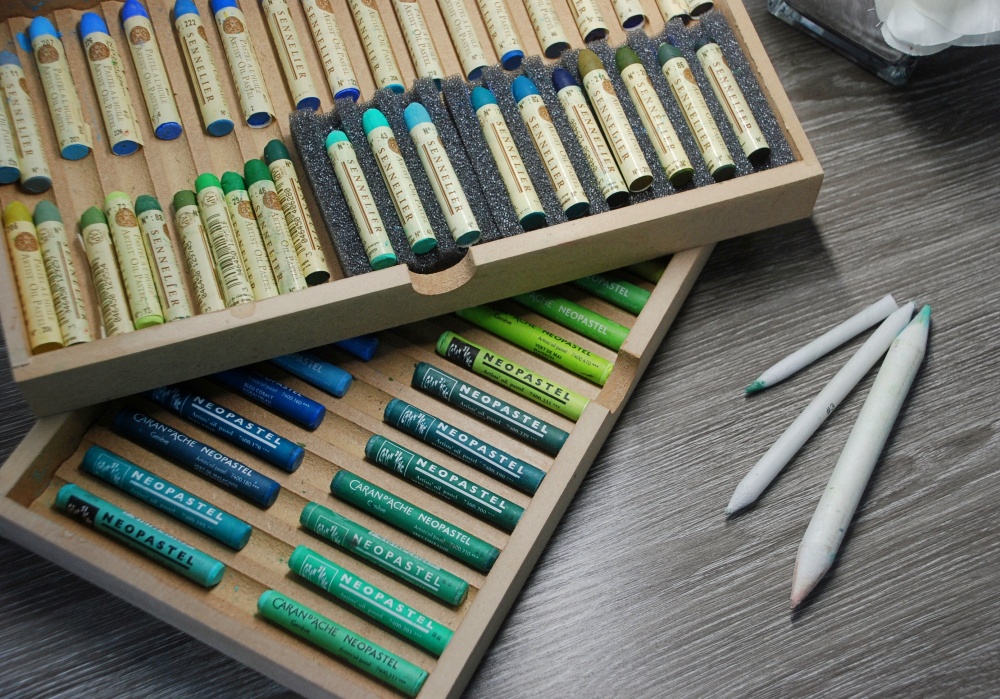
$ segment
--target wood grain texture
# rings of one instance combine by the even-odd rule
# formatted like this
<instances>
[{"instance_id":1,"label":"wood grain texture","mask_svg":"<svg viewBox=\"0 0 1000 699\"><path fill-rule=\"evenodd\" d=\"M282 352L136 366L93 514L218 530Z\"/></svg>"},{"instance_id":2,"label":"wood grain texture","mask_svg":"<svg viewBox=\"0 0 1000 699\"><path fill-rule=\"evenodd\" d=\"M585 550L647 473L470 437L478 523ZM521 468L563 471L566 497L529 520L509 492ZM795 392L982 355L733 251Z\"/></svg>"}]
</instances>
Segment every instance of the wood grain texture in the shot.
<instances>
[{"instance_id":1,"label":"wood grain texture","mask_svg":"<svg viewBox=\"0 0 1000 699\"><path fill-rule=\"evenodd\" d=\"M997 473L1000 292L996 223L1000 218L995 127L1000 121L1000 53L995 49L950 51L922 62L909 88L892 89L767 15L763 0L750 1L751 16L828 175L813 220L720 244L468 689L469 697L569 696L995 696L1000 686L1000 597L996 593L1000 541L995 506L1000 477ZM872 379L868 377L811 440L754 509L727 523L721 512L742 475L861 342L856 340L796 377L750 400L741 388L774 360L888 291L935 306L928 356L894 430L833 573L801 613L789 615L788 598L795 549ZM289 697L288 691L11 543L0 541L0 696ZM0 456L5 457L32 422L9 379L5 355L0 395Z\"/></svg>"}]
</instances>

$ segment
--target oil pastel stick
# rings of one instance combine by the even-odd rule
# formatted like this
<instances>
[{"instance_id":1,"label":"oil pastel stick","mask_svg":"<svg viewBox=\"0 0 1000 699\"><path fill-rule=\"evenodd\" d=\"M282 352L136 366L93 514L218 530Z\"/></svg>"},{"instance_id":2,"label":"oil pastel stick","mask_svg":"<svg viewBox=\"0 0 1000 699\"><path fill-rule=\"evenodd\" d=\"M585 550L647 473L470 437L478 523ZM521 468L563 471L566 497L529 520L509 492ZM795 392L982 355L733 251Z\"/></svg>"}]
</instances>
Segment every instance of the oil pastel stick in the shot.
<instances>
[{"instance_id":1,"label":"oil pastel stick","mask_svg":"<svg viewBox=\"0 0 1000 699\"><path fill-rule=\"evenodd\" d=\"M279 415L309 430L315 430L322 422L326 413L325 406L297 392L290 388L259 373L238 368L213 374L210 378Z\"/></svg>"},{"instance_id":2,"label":"oil pastel stick","mask_svg":"<svg viewBox=\"0 0 1000 699\"><path fill-rule=\"evenodd\" d=\"M130 317L126 294L122 283L106 217L96 205L84 211L79 222L82 238L99 304L102 323L106 337L134 331L135 329Z\"/></svg>"},{"instance_id":3,"label":"oil pastel stick","mask_svg":"<svg viewBox=\"0 0 1000 699\"><path fill-rule=\"evenodd\" d=\"M350 99L356 102L360 96L360 90L348 52L343 40L330 0L301 0L314 40L335 99Z\"/></svg>"},{"instance_id":4,"label":"oil pastel stick","mask_svg":"<svg viewBox=\"0 0 1000 699\"><path fill-rule=\"evenodd\" d=\"M47 18L39 16L33 19L28 28L28 33L45 94L61 155L66 160L78 160L87 156L93 147L90 127L84 117L82 108L66 57L64 46L55 28Z\"/></svg>"},{"instance_id":5,"label":"oil pastel stick","mask_svg":"<svg viewBox=\"0 0 1000 699\"><path fill-rule=\"evenodd\" d=\"M469 586L463 579L408 551L389 539L381 536L346 517L314 502L310 502L300 513L300 522L302 526L332 544L430 596L453 607L459 605L466 599Z\"/></svg>"},{"instance_id":6,"label":"oil pastel stick","mask_svg":"<svg viewBox=\"0 0 1000 699\"><path fill-rule=\"evenodd\" d=\"M250 159L244 165L244 176L254 212L256 216L278 288L282 294L300 290L308 286L297 256L278 193L267 165L261 159Z\"/></svg>"},{"instance_id":7,"label":"oil pastel stick","mask_svg":"<svg viewBox=\"0 0 1000 699\"><path fill-rule=\"evenodd\" d=\"M374 356L379 345L379 340L378 336L371 334L367 334L335 342L334 345L339 348L366 362L371 360Z\"/></svg>"},{"instance_id":8,"label":"oil pastel stick","mask_svg":"<svg viewBox=\"0 0 1000 699\"><path fill-rule=\"evenodd\" d=\"M334 396L339 398L345 395L353 380L352 376L346 371L307 352L299 352L272 358L270 362L310 384Z\"/></svg>"},{"instance_id":9,"label":"oil pastel stick","mask_svg":"<svg viewBox=\"0 0 1000 699\"><path fill-rule=\"evenodd\" d=\"M416 389L440 399L462 411L472 415L515 437L552 455L557 455L569 437L568 433L538 417L427 363L421 362L416 365L411 384Z\"/></svg>"},{"instance_id":10,"label":"oil pastel stick","mask_svg":"<svg viewBox=\"0 0 1000 699\"><path fill-rule=\"evenodd\" d=\"M555 7L553 0L524 0L529 18L544 55L549 58L557 58L566 50L570 48L570 44Z\"/></svg>"},{"instance_id":11,"label":"oil pastel stick","mask_svg":"<svg viewBox=\"0 0 1000 699\"><path fill-rule=\"evenodd\" d=\"M121 19L138 76L149 116L156 137L163 140L172 140L178 138L182 132L181 122L173 91L148 12L138 0L126 0L121 12Z\"/></svg>"},{"instance_id":12,"label":"oil pastel stick","mask_svg":"<svg viewBox=\"0 0 1000 699\"><path fill-rule=\"evenodd\" d=\"M233 81L236 87L245 121L252 128L262 128L268 126L275 117L275 112L251 38L246 26L246 19L236 0L211 0L211 6L229 65Z\"/></svg>"},{"instance_id":13,"label":"oil pastel stick","mask_svg":"<svg viewBox=\"0 0 1000 699\"><path fill-rule=\"evenodd\" d=\"M265 508L270 507L276 499L281 489L280 484L243 464L151 417L131 409L123 409L116 414L113 423L114 431L157 454L199 474L251 501Z\"/></svg>"},{"instance_id":14,"label":"oil pastel stick","mask_svg":"<svg viewBox=\"0 0 1000 699\"><path fill-rule=\"evenodd\" d=\"M81 16L79 30L107 134L111 149L115 155L126 156L136 152L143 144L141 132L128 88L123 63L115 42L109 34L107 25L101 16L92 12L86 12Z\"/></svg>"},{"instance_id":15,"label":"oil pastel stick","mask_svg":"<svg viewBox=\"0 0 1000 699\"><path fill-rule=\"evenodd\" d=\"M173 203L175 211L175 219L197 306L200 313L209 313L226 309L226 304L218 284L215 266L206 232L198 209L196 194L191 190L182 190L174 194Z\"/></svg>"},{"instance_id":16,"label":"oil pastel stick","mask_svg":"<svg viewBox=\"0 0 1000 699\"><path fill-rule=\"evenodd\" d=\"M622 28L628 30L640 27L645 23L647 18L640 0L613 0L613 6Z\"/></svg>"},{"instance_id":17,"label":"oil pastel stick","mask_svg":"<svg viewBox=\"0 0 1000 699\"><path fill-rule=\"evenodd\" d=\"M64 343L41 252L36 229L29 211L21 202L13 201L4 209L3 218L7 247L13 269L25 323L28 343L33 353L41 353L64 347Z\"/></svg>"},{"instance_id":18,"label":"oil pastel stick","mask_svg":"<svg viewBox=\"0 0 1000 699\"><path fill-rule=\"evenodd\" d=\"M376 85L377 89L388 89L396 93L402 93L405 89L400 71L380 13L374 2L370 0L346 0L351 12Z\"/></svg>"},{"instance_id":19,"label":"oil pastel stick","mask_svg":"<svg viewBox=\"0 0 1000 699\"><path fill-rule=\"evenodd\" d=\"M20 162L14 138L14 133L9 120L6 109L3 105L2 93L0 93L0 185L15 183L20 177Z\"/></svg>"},{"instance_id":20,"label":"oil pastel stick","mask_svg":"<svg viewBox=\"0 0 1000 699\"><path fill-rule=\"evenodd\" d=\"M530 495L534 494L545 475L544 471L404 401L395 398L386 406L383 417L386 423L440 450L489 475Z\"/></svg>"},{"instance_id":21,"label":"oil pastel stick","mask_svg":"<svg viewBox=\"0 0 1000 699\"><path fill-rule=\"evenodd\" d=\"M433 79L439 87L445 76L438 57L430 31L427 26L420 4L411 0L392 0L392 6L395 13L418 79L426 78Z\"/></svg>"},{"instance_id":22,"label":"oil pastel stick","mask_svg":"<svg viewBox=\"0 0 1000 699\"><path fill-rule=\"evenodd\" d=\"M265 461L289 473L293 472L301 465L305 452L303 447L248 418L234 411L178 385L153 389L142 394L155 403L218 436L253 453Z\"/></svg>"},{"instance_id":23,"label":"oil pastel stick","mask_svg":"<svg viewBox=\"0 0 1000 699\"><path fill-rule=\"evenodd\" d=\"M26 81L19 57L9 51L0 51L0 89L14 139L19 161L19 177L21 185L26 191L35 194L44 192L51 188L52 180L31 98L25 89Z\"/></svg>"},{"instance_id":24,"label":"oil pastel stick","mask_svg":"<svg viewBox=\"0 0 1000 699\"><path fill-rule=\"evenodd\" d=\"M167 480L95 444L86 451L80 466L81 470L96 477L135 498L161 511L235 550L240 550L245 547L252 533L252 526L202 498L189 492Z\"/></svg>"},{"instance_id":25,"label":"oil pastel stick","mask_svg":"<svg viewBox=\"0 0 1000 699\"><path fill-rule=\"evenodd\" d=\"M262 617L307 641L408 697L416 697L428 676L427 671L288 597L274 590L266 590L258 600L258 610Z\"/></svg>"},{"instance_id":26,"label":"oil pastel stick","mask_svg":"<svg viewBox=\"0 0 1000 699\"><path fill-rule=\"evenodd\" d=\"M356 574L345 566L339 565L306 546L298 545L289 558L288 565L292 572L327 592L333 597L394 632L436 657L440 656L453 634L450 629Z\"/></svg>"},{"instance_id":27,"label":"oil pastel stick","mask_svg":"<svg viewBox=\"0 0 1000 699\"><path fill-rule=\"evenodd\" d=\"M56 206L47 200L42 200L36 206L33 216L42 257L61 332L65 346L89 342L93 339L80 286L61 215Z\"/></svg>"},{"instance_id":28,"label":"oil pastel stick","mask_svg":"<svg viewBox=\"0 0 1000 699\"><path fill-rule=\"evenodd\" d=\"M524 48L505 0L477 0L487 30L497 55L503 68L507 70L515 70L520 67L525 55Z\"/></svg>"},{"instance_id":29,"label":"oil pastel stick","mask_svg":"<svg viewBox=\"0 0 1000 699\"><path fill-rule=\"evenodd\" d=\"M205 230L221 291L227 307L255 301L254 296L243 265L221 183L213 173L203 173L196 178L195 187L199 213Z\"/></svg>"},{"instance_id":30,"label":"oil pastel stick","mask_svg":"<svg viewBox=\"0 0 1000 699\"><path fill-rule=\"evenodd\" d=\"M194 314L186 287L182 275L182 270L166 225L166 219L159 203L152 195L140 195L135 202L135 209L143 241L166 322L190 317Z\"/></svg>"},{"instance_id":31,"label":"oil pastel stick","mask_svg":"<svg viewBox=\"0 0 1000 699\"><path fill-rule=\"evenodd\" d=\"M253 208L244 178L239 173L228 171L222 174L220 182L243 267L254 298L258 301L280 295L265 244Z\"/></svg>"},{"instance_id":32,"label":"oil pastel stick","mask_svg":"<svg viewBox=\"0 0 1000 699\"><path fill-rule=\"evenodd\" d=\"M682 20L686 20L690 19L690 11L687 0L657 0L657 5L665 22L678 18Z\"/></svg>"},{"instance_id":33,"label":"oil pastel stick","mask_svg":"<svg viewBox=\"0 0 1000 699\"><path fill-rule=\"evenodd\" d=\"M464 74L469 81L478 80L482 75L482 71L488 64L486 57L475 31L464 0L438 0L438 4L462 68Z\"/></svg>"},{"instance_id":34,"label":"oil pastel stick","mask_svg":"<svg viewBox=\"0 0 1000 699\"><path fill-rule=\"evenodd\" d=\"M334 497L344 501L469 566L481 572L489 572L500 553L499 549L483 540L368 481L346 470L340 470L334 476L330 488Z\"/></svg>"},{"instance_id":35,"label":"oil pastel stick","mask_svg":"<svg viewBox=\"0 0 1000 699\"><path fill-rule=\"evenodd\" d=\"M123 192L116 191L106 195L104 207L118 264L123 280L132 320L137 330L164 323L164 317L150 263L131 198Z\"/></svg>"},{"instance_id":36,"label":"oil pastel stick","mask_svg":"<svg viewBox=\"0 0 1000 699\"><path fill-rule=\"evenodd\" d=\"M589 42L604 39L608 36L609 29L596 0L569 0L569 6L572 14L577 24L578 29L585 42Z\"/></svg>"},{"instance_id":37,"label":"oil pastel stick","mask_svg":"<svg viewBox=\"0 0 1000 699\"><path fill-rule=\"evenodd\" d=\"M373 462L384 469L424 488L461 509L472 513L491 524L507 532L512 532L523 513L523 508L480 484L448 469L376 433L369 439L365 448L365 454Z\"/></svg>"},{"instance_id":38,"label":"oil pastel stick","mask_svg":"<svg viewBox=\"0 0 1000 699\"><path fill-rule=\"evenodd\" d=\"M219 74L198 8L192 0L176 0L173 11L175 28L182 48L182 52L190 82L193 86L201 117L206 131L209 135L220 137L229 134L234 129L234 122L224 92Z\"/></svg>"},{"instance_id":39,"label":"oil pastel stick","mask_svg":"<svg viewBox=\"0 0 1000 699\"><path fill-rule=\"evenodd\" d=\"M649 299L650 292L636 285L609 274L596 274L573 281L573 284L614 305L635 315L640 313Z\"/></svg>"},{"instance_id":40,"label":"oil pastel stick","mask_svg":"<svg viewBox=\"0 0 1000 699\"><path fill-rule=\"evenodd\" d=\"M534 311L540 315L617 352L621 347L628 335L629 329L593 311L566 299L558 297L547 291L538 291L511 297L514 301Z\"/></svg>"},{"instance_id":41,"label":"oil pastel stick","mask_svg":"<svg viewBox=\"0 0 1000 699\"><path fill-rule=\"evenodd\" d=\"M221 581L226 568L223 563L74 484L70 483L61 487L56 496L54 504L56 508L101 533L126 545L154 561L206 588L212 587Z\"/></svg>"},{"instance_id":42,"label":"oil pastel stick","mask_svg":"<svg viewBox=\"0 0 1000 699\"><path fill-rule=\"evenodd\" d=\"M267 23L292 100L297 109L316 111L320 109L321 103L307 63L305 53L296 28L287 0L261 0L261 7Z\"/></svg>"}]
</instances>

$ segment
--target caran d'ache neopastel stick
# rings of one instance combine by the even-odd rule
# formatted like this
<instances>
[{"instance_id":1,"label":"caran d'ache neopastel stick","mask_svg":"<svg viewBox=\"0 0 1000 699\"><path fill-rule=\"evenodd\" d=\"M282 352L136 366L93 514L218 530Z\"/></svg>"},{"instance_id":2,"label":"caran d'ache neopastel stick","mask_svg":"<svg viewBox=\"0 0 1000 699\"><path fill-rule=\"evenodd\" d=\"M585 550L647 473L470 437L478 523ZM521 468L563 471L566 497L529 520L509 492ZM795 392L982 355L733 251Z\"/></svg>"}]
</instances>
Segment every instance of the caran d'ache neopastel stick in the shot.
<instances>
[{"instance_id":1,"label":"caran d'ache neopastel stick","mask_svg":"<svg viewBox=\"0 0 1000 699\"><path fill-rule=\"evenodd\" d=\"M338 23L329 0L301 0L314 40L335 99L350 99L356 102L360 96L360 90L346 46L343 41Z\"/></svg>"},{"instance_id":2,"label":"caran d'ache neopastel stick","mask_svg":"<svg viewBox=\"0 0 1000 699\"><path fill-rule=\"evenodd\" d=\"M47 200L42 200L36 206L33 217L42 257L62 337L66 346L88 342L93 339L80 287L62 218L56 206Z\"/></svg>"},{"instance_id":3,"label":"caran d'ache neopastel stick","mask_svg":"<svg viewBox=\"0 0 1000 699\"><path fill-rule=\"evenodd\" d=\"M182 132L180 118L172 89L148 12L138 0L126 0L121 12L121 19L139 79L145 102L156 137L163 140L172 140L178 138Z\"/></svg>"},{"instance_id":4,"label":"caran d'ache neopastel stick","mask_svg":"<svg viewBox=\"0 0 1000 699\"><path fill-rule=\"evenodd\" d=\"M473 87L470 98L485 140L500 174L509 198L522 228L528 232L546 224L546 216L533 184L493 93L482 86Z\"/></svg>"},{"instance_id":5,"label":"caran d'ache neopastel stick","mask_svg":"<svg viewBox=\"0 0 1000 699\"><path fill-rule=\"evenodd\" d=\"M831 567L879 457L925 354L929 329L931 309L926 304L893 342L871 388L807 528L797 553L792 585L791 602L793 609L803 601Z\"/></svg>"},{"instance_id":6,"label":"caran d'ache neopastel stick","mask_svg":"<svg viewBox=\"0 0 1000 699\"><path fill-rule=\"evenodd\" d=\"M253 128L262 128L270 124L274 118L275 112L249 33L246 28L246 19L236 0L211 0L211 6L240 102L244 118L247 124Z\"/></svg>"},{"instance_id":7,"label":"caran d'ache neopastel stick","mask_svg":"<svg viewBox=\"0 0 1000 699\"><path fill-rule=\"evenodd\" d=\"M518 106L519 111L548 174L552 187L567 218L572 220L586 215L590 210L590 203L584 191L546 106L535 85L528 77L521 75L514 80L511 87L513 97Z\"/></svg>"},{"instance_id":8,"label":"caran d'ache neopastel stick","mask_svg":"<svg viewBox=\"0 0 1000 699\"><path fill-rule=\"evenodd\" d=\"M212 587L220 582L225 572L225 565L214 558L154 527L127 512L74 484L66 484L58 491L54 504L55 508L135 550L154 561L178 573L204 587Z\"/></svg>"},{"instance_id":9,"label":"caran d'ache neopastel stick","mask_svg":"<svg viewBox=\"0 0 1000 699\"><path fill-rule=\"evenodd\" d=\"M436 344L437 352L457 365L483 376L572 420L577 421L590 400L574 392L539 374L517 364L486 348L471 342L452 332L444 332Z\"/></svg>"},{"instance_id":10,"label":"caran d'ache neopastel stick","mask_svg":"<svg viewBox=\"0 0 1000 699\"><path fill-rule=\"evenodd\" d=\"M351 385L354 378L348 372L307 352L298 352L272 358L270 362L310 384L317 387L338 398L343 397Z\"/></svg>"},{"instance_id":11,"label":"caran d'ache neopastel stick","mask_svg":"<svg viewBox=\"0 0 1000 699\"><path fill-rule=\"evenodd\" d=\"M198 9L192 0L176 0L173 11L175 28L180 42L190 82L193 86L204 127L209 135L220 137L228 134L234 129L234 124L210 45L207 40L203 23Z\"/></svg>"},{"instance_id":12,"label":"caran d'ache neopastel stick","mask_svg":"<svg viewBox=\"0 0 1000 699\"><path fill-rule=\"evenodd\" d=\"M105 215L96 205L84 211L79 222L82 238L99 304L102 323L106 337L134 331L134 326L130 318L125 291L120 276L109 229Z\"/></svg>"},{"instance_id":13,"label":"caran d'ache neopastel stick","mask_svg":"<svg viewBox=\"0 0 1000 699\"><path fill-rule=\"evenodd\" d=\"M346 470L340 470L335 475L330 486L332 494L337 498L416 538L476 570L485 573L489 572L501 552L496 547L435 515Z\"/></svg>"},{"instance_id":14,"label":"caran d'ache neopastel stick","mask_svg":"<svg viewBox=\"0 0 1000 699\"><path fill-rule=\"evenodd\" d=\"M608 142L620 171L630 192L640 192L651 187L653 180L652 173L641 149L603 64L598 56L588 49L583 49L578 56L578 68L584 88Z\"/></svg>"},{"instance_id":15,"label":"caran d'ache neopastel stick","mask_svg":"<svg viewBox=\"0 0 1000 699\"><path fill-rule=\"evenodd\" d=\"M90 126L86 121L65 54L64 46L51 22L46 17L35 17L29 26L28 32L44 90L61 155L68 160L80 160L90 153L92 146Z\"/></svg>"},{"instance_id":16,"label":"caran d'ache neopastel stick","mask_svg":"<svg viewBox=\"0 0 1000 699\"><path fill-rule=\"evenodd\" d=\"M25 78L19 58L11 51L0 51L0 88L10 121L20 166L19 171L20 182L25 191L35 194L44 192L51 188L52 180L31 98L24 88Z\"/></svg>"},{"instance_id":17,"label":"caran d'ache neopastel stick","mask_svg":"<svg viewBox=\"0 0 1000 699\"><path fill-rule=\"evenodd\" d=\"M538 291L511 297L514 301L534 311L540 315L617 352L621 347L629 333L629 329L593 311L566 299L558 297L548 291Z\"/></svg>"},{"instance_id":18,"label":"caran d'ache neopastel stick","mask_svg":"<svg viewBox=\"0 0 1000 699\"><path fill-rule=\"evenodd\" d=\"M306 529L390 575L405 582L424 593L452 607L457 606L466 600L469 584L457 576L409 552L387 538L379 535L344 516L311 501L303 509L300 515L300 523Z\"/></svg>"},{"instance_id":19,"label":"caran d'ache neopastel stick","mask_svg":"<svg viewBox=\"0 0 1000 699\"><path fill-rule=\"evenodd\" d=\"M557 455L569 436L567 432L479 388L424 362L416 364L411 382L412 386L488 423L507 433L552 455Z\"/></svg>"},{"instance_id":20,"label":"caran d'ache neopastel stick","mask_svg":"<svg viewBox=\"0 0 1000 699\"><path fill-rule=\"evenodd\" d=\"M694 171L665 109L636 53L630 47L621 47L616 53L616 67L621 76L630 97L656 153L661 166L672 186L679 187L691 181Z\"/></svg>"},{"instance_id":21,"label":"caran d'ache neopastel stick","mask_svg":"<svg viewBox=\"0 0 1000 699\"><path fill-rule=\"evenodd\" d=\"M108 28L103 18L93 12L86 12L81 16L79 30L98 101L100 105L108 139L113 153L124 157L135 152L144 144L127 85L123 63L115 42L108 33Z\"/></svg>"},{"instance_id":22,"label":"caran d'ache neopastel stick","mask_svg":"<svg viewBox=\"0 0 1000 699\"><path fill-rule=\"evenodd\" d=\"M609 274L596 274L573 281L573 284L614 305L635 315L640 313L650 298L650 292L636 285Z\"/></svg>"},{"instance_id":23,"label":"caran d'ache neopastel stick","mask_svg":"<svg viewBox=\"0 0 1000 699\"><path fill-rule=\"evenodd\" d=\"M255 402L275 413L309 430L315 430L322 422L326 413L325 406L262 374L244 369L233 369L210 375L213 380Z\"/></svg>"},{"instance_id":24,"label":"caran d'ache neopastel stick","mask_svg":"<svg viewBox=\"0 0 1000 699\"><path fill-rule=\"evenodd\" d=\"M166 227L166 219L159 203L152 195L140 195L135 201L135 209L154 280L164 313L164 317L167 322L190 317L194 314L174 247Z\"/></svg>"},{"instance_id":25,"label":"caran d'ache neopastel stick","mask_svg":"<svg viewBox=\"0 0 1000 699\"><path fill-rule=\"evenodd\" d=\"M669 43L664 43L659 46L657 57L664 75L678 104L712 177L717 181L731 179L736 173L736 169L718 127L694 78L689 65L678 48Z\"/></svg>"},{"instance_id":26,"label":"caran d'ache neopastel stick","mask_svg":"<svg viewBox=\"0 0 1000 699\"><path fill-rule=\"evenodd\" d=\"M30 212L21 202L14 201L7 206L3 214L7 246L16 281L25 323L28 343L33 353L42 353L63 347L64 343L48 282L36 231Z\"/></svg>"}]
</instances>

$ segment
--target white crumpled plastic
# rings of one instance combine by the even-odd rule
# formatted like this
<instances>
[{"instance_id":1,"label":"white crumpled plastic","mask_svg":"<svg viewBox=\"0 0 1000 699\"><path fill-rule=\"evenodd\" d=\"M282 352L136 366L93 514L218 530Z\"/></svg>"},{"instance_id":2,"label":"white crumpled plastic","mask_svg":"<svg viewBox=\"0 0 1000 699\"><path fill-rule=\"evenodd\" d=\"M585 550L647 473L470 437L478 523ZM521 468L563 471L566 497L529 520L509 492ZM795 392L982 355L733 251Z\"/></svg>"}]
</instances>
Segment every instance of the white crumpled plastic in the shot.
<instances>
[{"instance_id":1,"label":"white crumpled plastic","mask_svg":"<svg viewBox=\"0 0 1000 699\"><path fill-rule=\"evenodd\" d=\"M978 46L1000 43L1000 0L875 0L875 7L881 26L883 37L890 46L911 55L926 55L938 52L949 46Z\"/></svg>"}]
</instances>

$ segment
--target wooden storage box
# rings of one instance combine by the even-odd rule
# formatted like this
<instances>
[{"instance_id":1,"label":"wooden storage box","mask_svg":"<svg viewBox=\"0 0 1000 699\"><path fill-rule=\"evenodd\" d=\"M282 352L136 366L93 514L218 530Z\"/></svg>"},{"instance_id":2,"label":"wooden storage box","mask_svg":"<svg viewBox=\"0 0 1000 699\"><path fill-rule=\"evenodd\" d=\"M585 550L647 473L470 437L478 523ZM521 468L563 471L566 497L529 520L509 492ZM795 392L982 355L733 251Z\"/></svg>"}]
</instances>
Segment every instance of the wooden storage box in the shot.
<instances>
[{"instance_id":1,"label":"wooden storage box","mask_svg":"<svg viewBox=\"0 0 1000 699\"><path fill-rule=\"evenodd\" d=\"M437 273L420 276L401 266L348 278L342 278L313 201L310 205L334 275L330 282L291 294L32 357L27 343L7 250L0 251L0 312L14 377L35 414L47 415L185 379L417 320L810 216L823 174L740 1L715 3L738 38L796 159L788 165L474 247L458 265ZM0 42L19 51L53 171L54 188L43 196L56 201L72 234L75 220L86 207L100 204L107 192L153 193L166 207L175 191L191 187L197 173L242 170L243 161L260 155L265 142L278 136L291 146L287 118L292 105L257 0L243 0L243 7L279 118L267 129L253 130L240 123L229 137L211 138L203 133L170 20L171 0L147 1L180 108L186 132L178 142L153 139L130 58L126 70L147 146L139 153L122 159L111 154L105 142L95 137L104 132L92 85L75 30L83 7L100 8L123 53L125 39L118 20L121 2L54 0L43 8L61 30L79 95L95 135L94 155L74 162L59 159L38 73L31 54L15 48L37 6L20 0L0 6ZM333 2L365 100L375 89L346 2ZM440 33L436 45L447 74L461 72L435 0L419 0L430 26ZM290 3L326 110L333 101L298 0ZM206 0L197 0L234 115L239 105ZM407 84L415 77L389 0L374 0L382 13ZM541 53L522 2L508 2L529 55ZM598 0L611 28L610 44L620 44L625 38L609 0ZM566 2L557 2L563 24L575 48L584 46ZM473 1L469 10L489 60L497 60ZM661 31L663 22L654 0L644 0L650 35ZM0 205L19 198L32 207L37 200L11 185L0 188ZM99 315L90 283L83 283L90 318L96 323ZM78 276L88 277L82 249L74 240Z\"/></svg>"},{"instance_id":2,"label":"wooden storage box","mask_svg":"<svg viewBox=\"0 0 1000 699\"><path fill-rule=\"evenodd\" d=\"M392 691L256 616L256 599L264 589L275 588L430 671L420 697L458 696L465 686L685 298L712 249L708 246L674 255L641 314L636 318L592 298L580 302L632 329L617 355L527 312L520 315L616 362L603 390L448 315L382 333L382 347L372 362L344 361L356 381L343 399L333 399L287 376L280 380L328 406L327 418L316 432L308 432L206 382L197 383L199 392L306 446L305 463L293 474L284 474L141 398L127 398L126 403L280 480L283 491L271 509L262 510L110 432L106 415L119 405L118 401L42 419L0 470L0 533L309 697L397 697ZM285 562L296 544L307 544L454 630L455 636L437 660L334 602L290 573ZM217 586L207 591L52 509L54 494L64 482L74 482L227 563L228 571ZM471 582L469 598L456 609L442 605L336 549L299 526L298 513L308 499L327 505ZM242 518L256 529L246 548L236 553L78 470L85 448L96 442ZM503 549L490 573L483 575L331 498L327 485L334 469L344 467ZM509 536L363 460L366 435L376 430L460 474L474 479L527 509ZM381 423L382 410L391 396L401 398L547 471L535 496L526 496ZM415 361L427 361L570 432L568 441L554 458L409 387ZM434 355L434 342L444 329L452 329L592 399L575 424Z\"/></svg>"}]
</instances>

